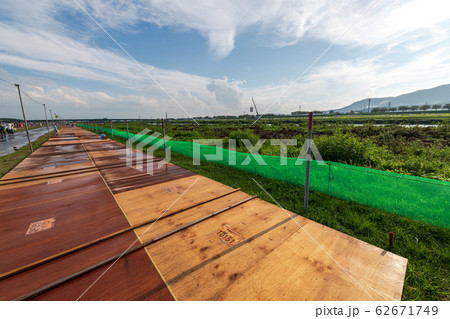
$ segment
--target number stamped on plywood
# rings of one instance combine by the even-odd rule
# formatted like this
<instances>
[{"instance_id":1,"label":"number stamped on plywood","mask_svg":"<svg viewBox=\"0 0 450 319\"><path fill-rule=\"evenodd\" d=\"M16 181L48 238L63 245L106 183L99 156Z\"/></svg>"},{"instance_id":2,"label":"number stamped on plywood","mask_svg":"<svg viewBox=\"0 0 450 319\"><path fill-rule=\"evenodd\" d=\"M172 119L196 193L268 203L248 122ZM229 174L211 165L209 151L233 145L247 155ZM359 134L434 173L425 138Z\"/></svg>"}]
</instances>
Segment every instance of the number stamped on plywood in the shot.
<instances>
[{"instance_id":1,"label":"number stamped on plywood","mask_svg":"<svg viewBox=\"0 0 450 319\"><path fill-rule=\"evenodd\" d=\"M53 228L56 218L55 216L54 218L50 218L45 220L43 220L36 222L31 223L25 235L27 235L43 231Z\"/></svg>"},{"instance_id":2,"label":"number stamped on plywood","mask_svg":"<svg viewBox=\"0 0 450 319\"><path fill-rule=\"evenodd\" d=\"M230 227L226 225L214 232L215 235L220 238L222 242L231 247L241 242L246 239L242 235L235 231Z\"/></svg>"}]
</instances>

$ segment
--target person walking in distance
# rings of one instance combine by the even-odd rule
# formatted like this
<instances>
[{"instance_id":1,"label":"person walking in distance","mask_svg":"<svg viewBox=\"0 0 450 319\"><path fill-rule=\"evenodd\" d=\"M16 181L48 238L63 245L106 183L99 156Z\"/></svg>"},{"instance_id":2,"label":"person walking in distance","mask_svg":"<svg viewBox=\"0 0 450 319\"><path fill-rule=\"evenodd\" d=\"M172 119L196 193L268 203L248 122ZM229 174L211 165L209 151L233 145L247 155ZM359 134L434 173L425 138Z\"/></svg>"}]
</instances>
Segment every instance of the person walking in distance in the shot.
<instances>
[{"instance_id":1,"label":"person walking in distance","mask_svg":"<svg viewBox=\"0 0 450 319\"><path fill-rule=\"evenodd\" d=\"M4 122L0 122L0 138L6 138L6 124Z\"/></svg>"},{"instance_id":2,"label":"person walking in distance","mask_svg":"<svg viewBox=\"0 0 450 319\"><path fill-rule=\"evenodd\" d=\"M14 133L13 128L13 124L10 122L8 122L6 127L6 131L9 135L13 135Z\"/></svg>"}]
</instances>

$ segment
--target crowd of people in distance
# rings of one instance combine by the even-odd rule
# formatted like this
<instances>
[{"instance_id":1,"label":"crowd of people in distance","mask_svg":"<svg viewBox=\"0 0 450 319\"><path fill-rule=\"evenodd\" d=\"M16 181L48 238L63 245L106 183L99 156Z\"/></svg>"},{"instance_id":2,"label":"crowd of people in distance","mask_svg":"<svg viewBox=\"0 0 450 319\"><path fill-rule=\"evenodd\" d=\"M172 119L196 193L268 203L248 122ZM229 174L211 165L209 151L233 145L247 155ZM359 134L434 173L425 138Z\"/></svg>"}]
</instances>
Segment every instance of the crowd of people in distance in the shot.
<instances>
[{"instance_id":1,"label":"crowd of people in distance","mask_svg":"<svg viewBox=\"0 0 450 319\"><path fill-rule=\"evenodd\" d=\"M0 138L6 138L7 135L14 135L14 129L18 127L22 127L23 126L21 122L0 122Z\"/></svg>"},{"instance_id":2,"label":"crowd of people in distance","mask_svg":"<svg viewBox=\"0 0 450 319\"><path fill-rule=\"evenodd\" d=\"M9 136L14 136L14 130L20 129L25 127L25 123L18 121L15 122L0 120L0 140L5 139ZM28 128L33 127L41 127L47 125L43 122L31 122L33 123L28 122ZM56 128L54 124L52 125Z\"/></svg>"},{"instance_id":3,"label":"crowd of people in distance","mask_svg":"<svg viewBox=\"0 0 450 319\"><path fill-rule=\"evenodd\" d=\"M2 139L7 137L5 136L13 136L14 134L14 130L20 129L24 127L26 125L25 124L19 121L14 122L6 121L1 121L0 119L0 138ZM44 124L40 123L34 123L32 126L29 122L27 127L34 126L41 126Z\"/></svg>"}]
</instances>

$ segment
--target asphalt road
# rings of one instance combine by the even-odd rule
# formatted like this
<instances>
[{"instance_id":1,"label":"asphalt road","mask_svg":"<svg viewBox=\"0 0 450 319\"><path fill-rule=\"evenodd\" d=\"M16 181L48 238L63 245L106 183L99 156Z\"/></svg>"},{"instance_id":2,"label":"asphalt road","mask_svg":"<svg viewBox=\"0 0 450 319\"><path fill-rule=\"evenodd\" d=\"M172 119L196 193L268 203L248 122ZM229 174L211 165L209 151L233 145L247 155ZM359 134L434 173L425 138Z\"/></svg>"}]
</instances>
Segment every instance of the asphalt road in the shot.
<instances>
[{"instance_id":1,"label":"asphalt road","mask_svg":"<svg viewBox=\"0 0 450 319\"><path fill-rule=\"evenodd\" d=\"M14 146L17 146L19 148L28 145L28 141L26 131L21 131L19 132L15 132L14 135L7 136L6 138L0 139L0 156L7 155L14 152ZM30 138L32 142L36 140L41 136L47 133L47 129L45 126L38 128L29 130ZM52 126L49 130L53 130Z\"/></svg>"}]
</instances>

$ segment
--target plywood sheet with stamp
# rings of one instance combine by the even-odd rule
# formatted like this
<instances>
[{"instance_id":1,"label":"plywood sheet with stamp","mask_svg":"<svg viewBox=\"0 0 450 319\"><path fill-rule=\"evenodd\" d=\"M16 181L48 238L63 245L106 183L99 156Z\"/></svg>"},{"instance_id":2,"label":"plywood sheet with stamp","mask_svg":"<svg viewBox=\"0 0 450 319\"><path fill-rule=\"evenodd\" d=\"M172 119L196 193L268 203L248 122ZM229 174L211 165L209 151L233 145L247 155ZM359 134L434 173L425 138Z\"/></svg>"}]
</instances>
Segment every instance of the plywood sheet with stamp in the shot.
<instances>
[{"instance_id":1,"label":"plywood sheet with stamp","mask_svg":"<svg viewBox=\"0 0 450 319\"><path fill-rule=\"evenodd\" d=\"M231 247L238 244L244 240L245 240L245 237L244 237L230 227L226 225L214 232L215 235L220 238L222 242Z\"/></svg>"},{"instance_id":2,"label":"plywood sheet with stamp","mask_svg":"<svg viewBox=\"0 0 450 319\"><path fill-rule=\"evenodd\" d=\"M43 231L53 228L56 218L54 217L55 218L51 218L43 220L36 222L31 223L26 233L26 235L27 235Z\"/></svg>"}]
</instances>

